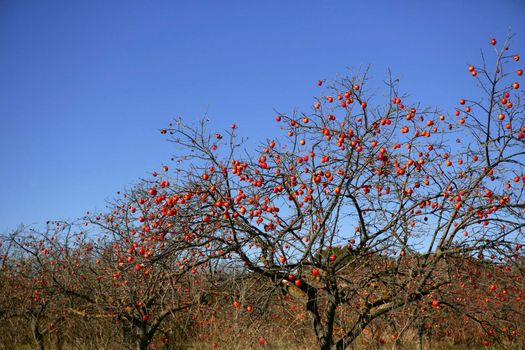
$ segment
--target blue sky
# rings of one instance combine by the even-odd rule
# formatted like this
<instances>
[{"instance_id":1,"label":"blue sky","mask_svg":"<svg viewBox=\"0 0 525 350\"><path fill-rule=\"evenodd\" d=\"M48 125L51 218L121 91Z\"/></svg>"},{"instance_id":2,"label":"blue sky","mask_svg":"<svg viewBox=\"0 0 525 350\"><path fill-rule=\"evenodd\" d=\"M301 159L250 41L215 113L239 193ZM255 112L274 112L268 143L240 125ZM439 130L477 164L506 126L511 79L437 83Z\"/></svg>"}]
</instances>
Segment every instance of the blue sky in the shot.
<instances>
[{"instance_id":1,"label":"blue sky","mask_svg":"<svg viewBox=\"0 0 525 350\"><path fill-rule=\"evenodd\" d=\"M468 64L479 62L479 49L490 50L488 42L492 36L502 41L509 29L514 33L513 50L525 56L525 2L519 0L489 1L186 1L0 1L0 194L0 233L21 223L39 224L51 219L69 219L79 217L87 210L101 209L114 194L169 161L172 148L157 131L175 117L181 116L186 121L198 120L207 112L215 127L227 129L232 121L238 124L241 134L257 139L269 137L277 132L274 110L289 111L296 107L307 110L318 90L315 83L318 79L331 79L350 68L360 69L370 64L372 76L380 83L389 68L402 80L402 89L425 104L451 108L460 97L468 96L475 86L466 69Z\"/></svg>"}]
</instances>

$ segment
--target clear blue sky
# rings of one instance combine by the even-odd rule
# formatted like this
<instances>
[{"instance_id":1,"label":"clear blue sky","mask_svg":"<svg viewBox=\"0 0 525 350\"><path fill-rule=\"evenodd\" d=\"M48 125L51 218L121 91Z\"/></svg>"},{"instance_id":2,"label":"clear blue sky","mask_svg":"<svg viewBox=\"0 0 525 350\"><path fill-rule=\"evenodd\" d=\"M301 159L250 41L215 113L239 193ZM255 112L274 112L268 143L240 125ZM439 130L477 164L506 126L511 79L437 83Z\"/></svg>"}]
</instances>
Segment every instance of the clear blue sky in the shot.
<instances>
[{"instance_id":1,"label":"clear blue sky","mask_svg":"<svg viewBox=\"0 0 525 350\"><path fill-rule=\"evenodd\" d=\"M502 40L510 28L516 35L513 45L525 58L525 0L483 1L108 1L48 1L0 0L0 233L21 223L39 224L51 219L79 218L86 210L102 209L106 200L169 160L172 146L157 132L174 117L180 116L189 121L198 119L207 111L216 127L227 128L233 120L240 126L240 133L257 138L275 133L273 108L286 112L295 107L309 108L317 79L330 79L349 68L362 68L371 63L373 76L381 81L389 67L402 81L402 89L426 104L450 107L473 88L473 82L466 71L467 64L479 61L479 48L489 49L488 42L492 36Z\"/></svg>"}]
</instances>

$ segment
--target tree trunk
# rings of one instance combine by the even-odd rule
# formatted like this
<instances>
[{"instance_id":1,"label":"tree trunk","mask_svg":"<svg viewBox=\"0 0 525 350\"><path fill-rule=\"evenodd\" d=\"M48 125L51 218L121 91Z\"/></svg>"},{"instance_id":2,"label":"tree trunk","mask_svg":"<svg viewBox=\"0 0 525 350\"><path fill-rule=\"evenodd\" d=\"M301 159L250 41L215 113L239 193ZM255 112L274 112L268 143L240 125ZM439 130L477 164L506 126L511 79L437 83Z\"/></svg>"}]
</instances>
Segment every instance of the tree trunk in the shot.
<instances>
[{"instance_id":1,"label":"tree trunk","mask_svg":"<svg viewBox=\"0 0 525 350\"><path fill-rule=\"evenodd\" d=\"M55 346L57 350L62 350L64 349L65 337L60 330L56 334L55 342Z\"/></svg>"},{"instance_id":2,"label":"tree trunk","mask_svg":"<svg viewBox=\"0 0 525 350\"><path fill-rule=\"evenodd\" d=\"M33 318L31 322L31 325L35 342L36 344L36 350L45 350L45 347L43 335L40 331L37 318Z\"/></svg>"},{"instance_id":3,"label":"tree trunk","mask_svg":"<svg viewBox=\"0 0 525 350\"><path fill-rule=\"evenodd\" d=\"M64 338L60 333L57 339L57 349L59 350L63 350L64 348Z\"/></svg>"},{"instance_id":4,"label":"tree trunk","mask_svg":"<svg viewBox=\"0 0 525 350\"><path fill-rule=\"evenodd\" d=\"M320 340L320 350L331 350L333 343L333 328L335 320L335 315L337 306L337 302L333 299L329 300L326 312L326 323L325 323L322 336Z\"/></svg>"},{"instance_id":5,"label":"tree trunk","mask_svg":"<svg viewBox=\"0 0 525 350\"><path fill-rule=\"evenodd\" d=\"M136 341L136 349L139 350L147 350L150 343L152 339L152 337L147 330L145 325L142 326L144 327L139 328L138 331L138 337Z\"/></svg>"},{"instance_id":6,"label":"tree trunk","mask_svg":"<svg viewBox=\"0 0 525 350\"><path fill-rule=\"evenodd\" d=\"M329 350L344 350L348 348L357 338L373 319L370 314L366 313L361 315L352 328L348 333L344 336L334 345Z\"/></svg>"},{"instance_id":7,"label":"tree trunk","mask_svg":"<svg viewBox=\"0 0 525 350\"><path fill-rule=\"evenodd\" d=\"M418 340L417 349L419 350L423 350L424 328L424 322L422 321L421 320L418 324Z\"/></svg>"},{"instance_id":8,"label":"tree trunk","mask_svg":"<svg viewBox=\"0 0 525 350\"><path fill-rule=\"evenodd\" d=\"M141 337L138 339L137 340L136 345L136 349L139 350L147 350L149 345L151 341L151 338L148 336L144 336L146 337Z\"/></svg>"}]
</instances>

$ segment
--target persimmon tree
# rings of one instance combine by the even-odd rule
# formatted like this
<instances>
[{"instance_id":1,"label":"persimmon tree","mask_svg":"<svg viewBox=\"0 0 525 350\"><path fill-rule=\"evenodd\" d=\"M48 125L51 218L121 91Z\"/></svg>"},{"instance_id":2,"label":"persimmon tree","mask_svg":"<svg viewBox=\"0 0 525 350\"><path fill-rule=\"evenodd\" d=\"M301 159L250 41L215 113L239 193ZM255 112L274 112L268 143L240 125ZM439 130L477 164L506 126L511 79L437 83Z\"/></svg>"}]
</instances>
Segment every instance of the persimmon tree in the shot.
<instances>
[{"instance_id":1,"label":"persimmon tree","mask_svg":"<svg viewBox=\"0 0 525 350\"><path fill-rule=\"evenodd\" d=\"M94 247L90 245L82 249L90 254L81 264L82 274L78 273L79 266L70 264L67 268L77 277L74 284L59 282L65 292L84 298L86 308L73 310L76 314L94 318L99 317L112 318L122 327L125 341L133 343L137 349L147 349L157 334L161 343L175 342L179 341L173 331L179 331L185 327L192 314L191 308L206 303L208 287L206 270L201 269L197 275L197 267L201 264L206 265L204 260L194 264L191 251L174 240L166 245L166 236L175 235L187 236L182 215L175 216L176 211L172 209L165 211L173 199L152 195L153 191L146 188L142 183L127 193L124 194L108 207L106 212L89 215L84 218L82 228L93 236L101 238ZM179 325L168 327L178 321Z\"/></svg>"},{"instance_id":2,"label":"persimmon tree","mask_svg":"<svg viewBox=\"0 0 525 350\"><path fill-rule=\"evenodd\" d=\"M2 275L4 275L6 294L5 305L2 309L2 318L11 319L24 317L31 321L32 331L39 349L44 349L46 334L55 330L58 320L75 320L76 328L86 325L119 325L123 336L111 337L109 344L120 344L127 348L131 345L139 349L145 349L152 344L155 337L163 344L180 342L179 336L191 337L189 324L193 322L192 308L198 308L207 303L209 287L206 260L193 259L194 252L186 244L177 246L175 240L166 245L164 236L175 234L188 237L191 233L184 231L184 222L173 216L175 211L171 210L165 218L155 218L153 213L164 211L160 207L172 206L173 197L165 202L157 198L149 200L151 190L146 190L139 185L110 206L106 213L91 214L74 223L52 222L42 232L32 229L25 229L8 237L2 247L8 254L2 254ZM89 345L93 339L84 339L82 334L74 335Z\"/></svg>"},{"instance_id":3,"label":"persimmon tree","mask_svg":"<svg viewBox=\"0 0 525 350\"><path fill-rule=\"evenodd\" d=\"M505 341L512 341L519 337L523 337L519 329L522 329L525 316L522 298L525 291L525 285L523 277L523 256L513 261L506 259L502 261L494 261L495 257L493 254L490 258L484 260L472 259L456 259L454 269L454 283L437 292L435 297L443 295L444 302L433 302L435 307L447 309L455 317L449 317L442 315L445 324L460 321L463 325L450 329L462 329L464 333L455 335L466 340L474 334L478 334L485 344L500 343L502 346Z\"/></svg>"},{"instance_id":4,"label":"persimmon tree","mask_svg":"<svg viewBox=\"0 0 525 350\"><path fill-rule=\"evenodd\" d=\"M401 94L398 80L388 79L384 97L374 97L367 92L367 74L346 77L332 83L318 81L321 91L309 112L280 113L275 119L283 125L284 136L269 137L256 152L247 150L236 134L236 126L223 133L209 132L204 121L197 125L187 125L180 120L163 131L175 144L179 170L168 190L177 192L177 204L187 209L184 218L186 230L195 234L169 237L170 242L184 241L202 259L222 256L237 262L239 268L267 277L278 288L293 289L309 314L320 349L347 349L370 323L406 305L418 302L452 282L454 258L491 254L512 259L521 252L525 222L524 184L525 180L525 120L518 80L522 74L518 66L519 57L511 52L506 41L495 53L495 64L484 63L467 68L480 88L462 96L456 110L450 113L434 108L424 108ZM355 311L351 318L340 317L350 310Z\"/></svg>"},{"instance_id":5,"label":"persimmon tree","mask_svg":"<svg viewBox=\"0 0 525 350\"><path fill-rule=\"evenodd\" d=\"M50 281L51 271L55 268L50 249L43 237L34 230L27 227L20 227L6 237L2 237L1 243L5 250L2 265L2 277L3 293L5 297L1 312L3 321L22 320L22 324L29 326L36 348L42 350L54 340L56 346L60 347L67 336L59 330L64 329L68 314L63 310L67 309L68 301ZM48 237L52 240L55 229L51 229Z\"/></svg>"},{"instance_id":6,"label":"persimmon tree","mask_svg":"<svg viewBox=\"0 0 525 350\"><path fill-rule=\"evenodd\" d=\"M12 279L32 282L26 287L20 289L25 293L35 293L32 300L25 301L30 306L37 302L38 307L34 324L35 339L43 345L43 334L41 323L48 320L43 311L61 302L59 315L69 320L76 319L85 324L103 324L118 325L123 336L112 338L112 344L120 343L125 347L134 346L138 349L147 349L156 336L161 343L177 342L172 331L184 328L183 324L164 328L168 320L182 322L190 317L189 307L200 304L206 289L202 272L198 277L187 278L186 274L193 270L182 267L186 259L184 250L176 250L171 246L169 255L159 259L163 252L163 241L157 237L158 231L152 232L142 229L140 234L135 234L143 225L139 219L131 221L127 215L132 212L132 202L126 200L125 204L117 202L108 215L93 214L75 223L56 223L56 229L41 232L31 230L30 234L18 234L10 240L21 252L30 258L30 278L18 271ZM18 265L27 266L22 256L15 259ZM180 317L183 312L186 317Z\"/></svg>"},{"instance_id":7,"label":"persimmon tree","mask_svg":"<svg viewBox=\"0 0 525 350\"><path fill-rule=\"evenodd\" d=\"M524 317L522 299L525 287L523 279L522 259L495 261L495 255L485 259L475 257L463 256L452 258L451 283L434 291L416 303L406 305L398 309L382 322L385 331L381 340L392 339L395 345L401 345L405 342L418 344L418 349L423 349L424 338L439 348L447 343L479 348L479 344L499 344L503 349L508 342L523 341L522 329ZM437 268L442 269L448 267L441 263ZM411 263L414 259L405 259L404 263Z\"/></svg>"}]
</instances>

